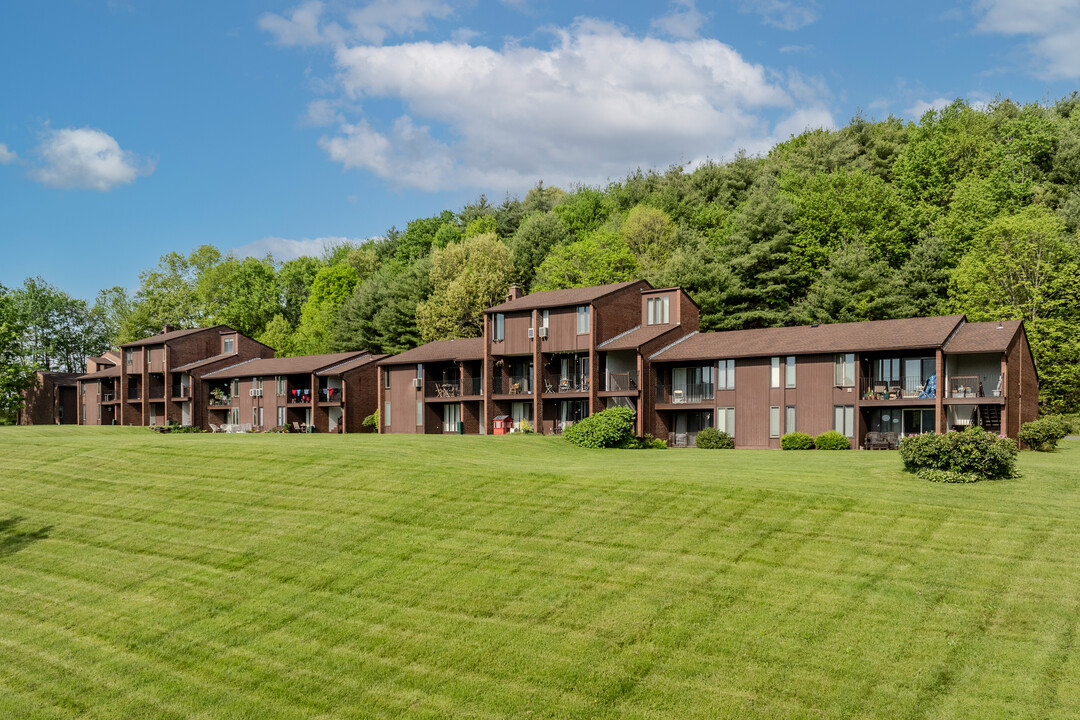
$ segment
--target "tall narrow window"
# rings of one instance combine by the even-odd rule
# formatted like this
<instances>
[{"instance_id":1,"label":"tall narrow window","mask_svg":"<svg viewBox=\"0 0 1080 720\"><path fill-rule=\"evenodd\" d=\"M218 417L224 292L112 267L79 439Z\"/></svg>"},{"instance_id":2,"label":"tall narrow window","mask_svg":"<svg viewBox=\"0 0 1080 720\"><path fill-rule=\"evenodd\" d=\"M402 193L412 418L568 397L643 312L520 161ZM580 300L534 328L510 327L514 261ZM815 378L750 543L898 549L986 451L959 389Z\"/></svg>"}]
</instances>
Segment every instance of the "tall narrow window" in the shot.
<instances>
[{"instance_id":1,"label":"tall narrow window","mask_svg":"<svg viewBox=\"0 0 1080 720\"><path fill-rule=\"evenodd\" d=\"M838 405L834 407L834 429L838 432L848 437L854 437L854 405Z\"/></svg>"},{"instance_id":2,"label":"tall narrow window","mask_svg":"<svg viewBox=\"0 0 1080 720\"><path fill-rule=\"evenodd\" d=\"M418 400L416 404L416 425L419 426L423 425L423 400Z\"/></svg>"},{"instance_id":3,"label":"tall narrow window","mask_svg":"<svg viewBox=\"0 0 1080 720\"><path fill-rule=\"evenodd\" d=\"M492 330L492 341L499 342L503 340L505 335L505 315L502 313L496 313L493 321Z\"/></svg>"},{"instance_id":4,"label":"tall narrow window","mask_svg":"<svg viewBox=\"0 0 1080 720\"><path fill-rule=\"evenodd\" d=\"M125 349L125 362L126 366L131 367L133 364L133 349Z\"/></svg>"},{"instance_id":5,"label":"tall narrow window","mask_svg":"<svg viewBox=\"0 0 1080 720\"><path fill-rule=\"evenodd\" d=\"M769 426L769 436L773 438L780 436L780 409L777 405L772 407L770 407Z\"/></svg>"},{"instance_id":6,"label":"tall narrow window","mask_svg":"<svg viewBox=\"0 0 1080 720\"><path fill-rule=\"evenodd\" d=\"M590 306L577 306L577 334L584 334L590 332Z\"/></svg>"},{"instance_id":7,"label":"tall narrow window","mask_svg":"<svg viewBox=\"0 0 1080 720\"><path fill-rule=\"evenodd\" d=\"M276 395L281 396L286 394L286 384L284 376L275 376L275 385Z\"/></svg>"},{"instance_id":8,"label":"tall narrow window","mask_svg":"<svg viewBox=\"0 0 1080 720\"><path fill-rule=\"evenodd\" d=\"M669 321L669 296L652 298L647 299L647 324L651 325L660 324L667 324Z\"/></svg>"},{"instance_id":9,"label":"tall narrow window","mask_svg":"<svg viewBox=\"0 0 1080 720\"><path fill-rule=\"evenodd\" d=\"M423 363L418 363L416 367L416 379L423 379Z\"/></svg>"},{"instance_id":10,"label":"tall narrow window","mask_svg":"<svg viewBox=\"0 0 1080 720\"><path fill-rule=\"evenodd\" d=\"M786 356L785 373L785 386L788 388L794 388L796 385L796 360L795 356Z\"/></svg>"},{"instance_id":11,"label":"tall narrow window","mask_svg":"<svg viewBox=\"0 0 1080 720\"><path fill-rule=\"evenodd\" d=\"M277 406L277 425L281 427L285 426L287 424L286 417L286 407L282 406Z\"/></svg>"},{"instance_id":12,"label":"tall narrow window","mask_svg":"<svg viewBox=\"0 0 1080 720\"><path fill-rule=\"evenodd\" d=\"M735 388L735 363L734 359L718 360L717 369L717 389L722 390Z\"/></svg>"},{"instance_id":13,"label":"tall narrow window","mask_svg":"<svg viewBox=\"0 0 1080 720\"><path fill-rule=\"evenodd\" d=\"M384 380L384 389L390 389L391 385L390 371L389 368L383 368L382 372Z\"/></svg>"},{"instance_id":14,"label":"tall narrow window","mask_svg":"<svg viewBox=\"0 0 1080 720\"><path fill-rule=\"evenodd\" d=\"M795 406L787 406L785 414L785 422L784 433L796 432L796 417Z\"/></svg>"},{"instance_id":15,"label":"tall narrow window","mask_svg":"<svg viewBox=\"0 0 1080 720\"><path fill-rule=\"evenodd\" d=\"M384 417L382 418L382 422L385 427L389 427L391 420L391 405L390 401L386 401L384 408Z\"/></svg>"},{"instance_id":16,"label":"tall narrow window","mask_svg":"<svg viewBox=\"0 0 1080 720\"><path fill-rule=\"evenodd\" d=\"M231 394L234 398L239 395L239 384L240 384L238 379L234 379L232 382Z\"/></svg>"},{"instance_id":17,"label":"tall narrow window","mask_svg":"<svg viewBox=\"0 0 1080 720\"><path fill-rule=\"evenodd\" d=\"M855 385L855 365L853 353L835 354L834 366L835 376L835 386L840 387L850 387Z\"/></svg>"},{"instance_id":18,"label":"tall narrow window","mask_svg":"<svg viewBox=\"0 0 1080 720\"><path fill-rule=\"evenodd\" d=\"M226 337L223 342L223 354L230 354L234 352L235 339L231 337Z\"/></svg>"},{"instance_id":19,"label":"tall narrow window","mask_svg":"<svg viewBox=\"0 0 1080 720\"><path fill-rule=\"evenodd\" d=\"M545 328L545 329L549 327L549 310L542 310L541 313L540 327Z\"/></svg>"},{"instance_id":20,"label":"tall narrow window","mask_svg":"<svg viewBox=\"0 0 1080 720\"><path fill-rule=\"evenodd\" d=\"M772 357L771 360L770 385L771 388L780 388L780 357Z\"/></svg>"},{"instance_id":21,"label":"tall narrow window","mask_svg":"<svg viewBox=\"0 0 1080 720\"><path fill-rule=\"evenodd\" d=\"M716 417L717 421L717 428L720 432L724 432L733 438L735 435L735 409L732 407L721 407L717 409Z\"/></svg>"}]
</instances>

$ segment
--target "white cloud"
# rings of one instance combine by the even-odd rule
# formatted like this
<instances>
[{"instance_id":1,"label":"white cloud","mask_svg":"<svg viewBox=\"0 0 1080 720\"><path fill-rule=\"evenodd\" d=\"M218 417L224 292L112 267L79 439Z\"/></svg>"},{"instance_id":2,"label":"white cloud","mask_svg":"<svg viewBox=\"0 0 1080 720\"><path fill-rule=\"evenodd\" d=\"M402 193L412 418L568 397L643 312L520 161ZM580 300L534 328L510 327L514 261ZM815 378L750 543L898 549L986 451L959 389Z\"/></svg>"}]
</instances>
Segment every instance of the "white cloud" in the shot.
<instances>
[{"instance_id":1,"label":"white cloud","mask_svg":"<svg viewBox=\"0 0 1080 720\"><path fill-rule=\"evenodd\" d=\"M940 110L949 106L955 100L943 97L938 97L928 101L921 99L916 100L910 107L905 110L905 114L914 119L919 119L929 110Z\"/></svg>"},{"instance_id":2,"label":"white cloud","mask_svg":"<svg viewBox=\"0 0 1080 720\"><path fill-rule=\"evenodd\" d=\"M1031 40L1027 47L1039 62L1035 73L1047 79L1074 79L1080 77L1080 0L975 0L974 9L979 18L975 29L981 32L997 34L1030 36Z\"/></svg>"},{"instance_id":3,"label":"white cloud","mask_svg":"<svg viewBox=\"0 0 1080 720\"><path fill-rule=\"evenodd\" d=\"M304 118L305 124L318 127L326 126L344 122L344 117L340 110L340 104L337 100L319 99L309 103Z\"/></svg>"},{"instance_id":4,"label":"white cloud","mask_svg":"<svg viewBox=\"0 0 1080 720\"><path fill-rule=\"evenodd\" d=\"M704 24L707 18L696 7L694 0L672 0L672 11L664 16L653 19L651 23L653 28L671 37L687 39L696 38L700 29Z\"/></svg>"},{"instance_id":5,"label":"white cloud","mask_svg":"<svg viewBox=\"0 0 1080 720\"><path fill-rule=\"evenodd\" d=\"M139 174L147 175L154 171L154 164L122 149L114 138L102 131L88 128L71 128L49 131L45 140L36 150L41 163L30 173L32 178L47 186L61 188L79 188L106 191L119 184L130 184Z\"/></svg>"},{"instance_id":6,"label":"white cloud","mask_svg":"<svg viewBox=\"0 0 1080 720\"><path fill-rule=\"evenodd\" d=\"M811 44L809 45L785 45L779 48L779 52L784 53L810 53L815 50L815 46Z\"/></svg>"},{"instance_id":7,"label":"white cloud","mask_svg":"<svg viewBox=\"0 0 1080 720\"><path fill-rule=\"evenodd\" d=\"M350 102L373 97L400 101L405 111L384 129L365 119L345 123L320 139L320 146L342 166L365 170L400 185L428 190L468 187L523 189L541 177L553 183L602 182L639 166L664 167L680 159L690 162L733 152L741 147L767 149L769 141L793 128L834 124L824 104L823 86L793 74L787 84L761 66L748 63L731 47L712 39L670 41L636 37L611 24L583 18L569 28L555 30L555 41L549 50L510 44L498 50L465 44L416 42L387 46L338 46L335 56L341 93Z\"/></svg>"},{"instance_id":8,"label":"white cloud","mask_svg":"<svg viewBox=\"0 0 1080 720\"><path fill-rule=\"evenodd\" d=\"M765 24L784 30L792 31L800 29L816 21L817 13L813 2L799 2L791 0L742 0L740 10L745 13L752 13L760 16Z\"/></svg>"},{"instance_id":9,"label":"white cloud","mask_svg":"<svg viewBox=\"0 0 1080 720\"><path fill-rule=\"evenodd\" d=\"M326 249L348 242L360 244L364 240L358 239L352 239L341 236L333 236L296 240L270 236L233 249L233 253L240 257L255 257L260 258L270 254L280 261L286 261L305 256L320 257Z\"/></svg>"},{"instance_id":10,"label":"white cloud","mask_svg":"<svg viewBox=\"0 0 1080 720\"><path fill-rule=\"evenodd\" d=\"M13 163L18 160L18 155L7 147L5 143L0 143L0 165L5 165Z\"/></svg>"},{"instance_id":11,"label":"white cloud","mask_svg":"<svg viewBox=\"0 0 1080 720\"><path fill-rule=\"evenodd\" d=\"M444 19L453 14L453 7L444 0L374 0L363 7L350 10L345 13L344 24L325 19L326 7L323 2L312 0L292 8L285 16L267 12L258 21L259 27L275 36L277 43L286 46L310 46L326 43L340 43L350 41L359 41L380 44L393 35L406 35L427 30L429 18Z\"/></svg>"}]
</instances>

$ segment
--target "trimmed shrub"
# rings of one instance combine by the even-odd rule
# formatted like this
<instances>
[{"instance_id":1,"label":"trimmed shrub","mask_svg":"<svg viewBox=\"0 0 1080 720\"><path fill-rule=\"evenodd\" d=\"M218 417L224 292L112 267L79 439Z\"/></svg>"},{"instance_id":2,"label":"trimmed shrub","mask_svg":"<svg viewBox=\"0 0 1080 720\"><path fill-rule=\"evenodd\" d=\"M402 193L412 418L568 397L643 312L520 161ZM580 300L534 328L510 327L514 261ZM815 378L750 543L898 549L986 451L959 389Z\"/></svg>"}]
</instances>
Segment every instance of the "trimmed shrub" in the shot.
<instances>
[{"instance_id":1,"label":"trimmed shrub","mask_svg":"<svg viewBox=\"0 0 1080 720\"><path fill-rule=\"evenodd\" d=\"M720 432L715 428L710 426L698 431L695 441L696 447L700 449L734 449L734 444L732 438L726 433Z\"/></svg>"},{"instance_id":2,"label":"trimmed shrub","mask_svg":"<svg viewBox=\"0 0 1080 720\"><path fill-rule=\"evenodd\" d=\"M667 449L667 441L656 438L650 434L645 435L633 438L627 441L624 445L620 445L619 448L632 449Z\"/></svg>"},{"instance_id":3,"label":"trimmed shrub","mask_svg":"<svg viewBox=\"0 0 1080 720\"><path fill-rule=\"evenodd\" d=\"M573 424L563 432L563 437L573 444L587 448L605 448L624 447L628 440L634 441L634 412L626 408L616 407L599 412Z\"/></svg>"},{"instance_id":4,"label":"trimmed shrub","mask_svg":"<svg viewBox=\"0 0 1080 720\"><path fill-rule=\"evenodd\" d=\"M1040 418L1023 424L1018 434L1018 439L1032 450L1042 452L1049 452L1056 449L1057 443L1072 431L1071 424L1062 416L1057 415Z\"/></svg>"},{"instance_id":5,"label":"trimmed shrub","mask_svg":"<svg viewBox=\"0 0 1080 720\"><path fill-rule=\"evenodd\" d=\"M808 434L799 432L790 432L781 437L781 450L813 450L815 447L815 442L812 436Z\"/></svg>"},{"instance_id":6,"label":"trimmed shrub","mask_svg":"<svg viewBox=\"0 0 1080 720\"><path fill-rule=\"evenodd\" d=\"M828 431L817 436L814 440L814 445L816 449L823 450L846 450L850 449L850 441L848 437L836 431Z\"/></svg>"},{"instance_id":7,"label":"trimmed shrub","mask_svg":"<svg viewBox=\"0 0 1080 720\"><path fill-rule=\"evenodd\" d=\"M364 418L362 422L362 426L368 428L377 429L379 425L379 412L377 408L372 414Z\"/></svg>"},{"instance_id":8,"label":"trimmed shrub","mask_svg":"<svg viewBox=\"0 0 1080 720\"><path fill-rule=\"evenodd\" d=\"M527 434L535 434L536 432L532 423L528 419L523 419L515 425L515 430L520 433Z\"/></svg>"},{"instance_id":9,"label":"trimmed shrub","mask_svg":"<svg viewBox=\"0 0 1080 720\"><path fill-rule=\"evenodd\" d=\"M906 470L913 472L928 470L975 475L980 479L997 479L1017 476L1015 468L1017 445L1010 439L997 437L978 427L970 427L961 432L952 432L945 434L935 434L931 433L904 438L900 444L900 454ZM959 480L934 480L936 481L959 482Z\"/></svg>"}]
</instances>

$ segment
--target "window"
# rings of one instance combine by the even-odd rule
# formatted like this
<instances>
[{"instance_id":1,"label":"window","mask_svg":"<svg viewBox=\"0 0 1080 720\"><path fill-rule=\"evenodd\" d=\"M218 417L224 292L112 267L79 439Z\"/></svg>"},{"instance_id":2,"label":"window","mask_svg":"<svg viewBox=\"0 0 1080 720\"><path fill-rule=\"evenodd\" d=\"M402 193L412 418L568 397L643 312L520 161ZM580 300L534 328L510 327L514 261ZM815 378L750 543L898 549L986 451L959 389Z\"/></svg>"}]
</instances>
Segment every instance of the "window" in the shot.
<instances>
[{"instance_id":1,"label":"window","mask_svg":"<svg viewBox=\"0 0 1080 720\"><path fill-rule=\"evenodd\" d=\"M259 421L259 412L260 408L252 407L252 425L257 427L261 425Z\"/></svg>"},{"instance_id":2,"label":"window","mask_svg":"<svg viewBox=\"0 0 1080 720\"><path fill-rule=\"evenodd\" d=\"M770 388L780 388L780 357L771 357Z\"/></svg>"},{"instance_id":3,"label":"window","mask_svg":"<svg viewBox=\"0 0 1080 720\"><path fill-rule=\"evenodd\" d=\"M423 401L419 399L416 403L416 426L423 426Z\"/></svg>"},{"instance_id":4,"label":"window","mask_svg":"<svg viewBox=\"0 0 1080 720\"><path fill-rule=\"evenodd\" d=\"M230 354L234 352L235 339L232 337L226 337L223 342L223 350L224 354Z\"/></svg>"},{"instance_id":5,"label":"window","mask_svg":"<svg viewBox=\"0 0 1080 720\"><path fill-rule=\"evenodd\" d=\"M590 332L590 306L577 306L577 334L584 334Z\"/></svg>"},{"instance_id":6,"label":"window","mask_svg":"<svg viewBox=\"0 0 1080 720\"><path fill-rule=\"evenodd\" d=\"M85 396L86 392L86 388L85 383L80 383L81 393L82 396Z\"/></svg>"},{"instance_id":7,"label":"window","mask_svg":"<svg viewBox=\"0 0 1080 720\"><path fill-rule=\"evenodd\" d=\"M235 378L232 382L231 394L235 399L239 394L239 380Z\"/></svg>"},{"instance_id":8,"label":"window","mask_svg":"<svg viewBox=\"0 0 1080 720\"><path fill-rule=\"evenodd\" d=\"M263 388L263 377L256 377L253 381L253 388L261 391Z\"/></svg>"},{"instance_id":9,"label":"window","mask_svg":"<svg viewBox=\"0 0 1080 720\"><path fill-rule=\"evenodd\" d=\"M277 406L277 426L284 426L287 424L286 415L286 407L282 406Z\"/></svg>"},{"instance_id":10,"label":"window","mask_svg":"<svg viewBox=\"0 0 1080 720\"><path fill-rule=\"evenodd\" d=\"M416 367L416 379L423 379L423 363L418 363Z\"/></svg>"},{"instance_id":11,"label":"window","mask_svg":"<svg viewBox=\"0 0 1080 720\"><path fill-rule=\"evenodd\" d=\"M545 329L549 327L549 310L541 310L541 327Z\"/></svg>"},{"instance_id":12,"label":"window","mask_svg":"<svg viewBox=\"0 0 1080 720\"><path fill-rule=\"evenodd\" d=\"M735 409L732 407L719 407L716 413L718 431L727 433L731 437L735 437Z\"/></svg>"},{"instance_id":13,"label":"window","mask_svg":"<svg viewBox=\"0 0 1080 720\"><path fill-rule=\"evenodd\" d=\"M664 324L669 324L669 296L653 298L647 299L647 325Z\"/></svg>"},{"instance_id":14,"label":"window","mask_svg":"<svg viewBox=\"0 0 1080 720\"><path fill-rule=\"evenodd\" d=\"M855 385L855 366L853 353L835 354L834 368L835 382L835 386L840 387L850 387Z\"/></svg>"},{"instance_id":15,"label":"window","mask_svg":"<svg viewBox=\"0 0 1080 720\"><path fill-rule=\"evenodd\" d=\"M780 409L778 406L770 407L769 426L769 436L773 438L780 436Z\"/></svg>"},{"instance_id":16,"label":"window","mask_svg":"<svg viewBox=\"0 0 1080 720\"><path fill-rule=\"evenodd\" d=\"M125 349L125 362L126 366L131 367L133 364L133 349Z\"/></svg>"},{"instance_id":17,"label":"window","mask_svg":"<svg viewBox=\"0 0 1080 720\"><path fill-rule=\"evenodd\" d=\"M238 425L240 424L239 408L232 408L230 411L230 420L231 424Z\"/></svg>"},{"instance_id":18,"label":"window","mask_svg":"<svg viewBox=\"0 0 1080 720\"><path fill-rule=\"evenodd\" d=\"M276 376L275 383L276 395L281 396L286 395L286 378L283 376ZM284 424L283 422L278 424Z\"/></svg>"},{"instance_id":19,"label":"window","mask_svg":"<svg viewBox=\"0 0 1080 720\"><path fill-rule=\"evenodd\" d=\"M443 429L444 433L456 433L458 430L458 424L460 420L460 405L455 403L447 403L442 407L444 408Z\"/></svg>"},{"instance_id":20,"label":"window","mask_svg":"<svg viewBox=\"0 0 1080 720\"><path fill-rule=\"evenodd\" d=\"M384 389L390 389L391 386L390 381L391 381L389 368L383 368L382 371L384 382Z\"/></svg>"},{"instance_id":21,"label":"window","mask_svg":"<svg viewBox=\"0 0 1080 720\"><path fill-rule=\"evenodd\" d=\"M784 433L796 432L796 417L795 406L787 406L785 413L785 422Z\"/></svg>"},{"instance_id":22,"label":"window","mask_svg":"<svg viewBox=\"0 0 1080 720\"><path fill-rule=\"evenodd\" d=\"M735 359L718 360L717 377L717 389L722 390L729 389L735 389Z\"/></svg>"},{"instance_id":23,"label":"window","mask_svg":"<svg viewBox=\"0 0 1080 720\"><path fill-rule=\"evenodd\" d=\"M505 315L502 313L496 313L494 319L492 330L492 340L495 342L499 342L503 340L505 336Z\"/></svg>"},{"instance_id":24,"label":"window","mask_svg":"<svg viewBox=\"0 0 1080 720\"><path fill-rule=\"evenodd\" d=\"M386 400L384 408L384 417L382 418L382 422L384 426L389 426L391 422L391 403Z\"/></svg>"},{"instance_id":25,"label":"window","mask_svg":"<svg viewBox=\"0 0 1080 720\"><path fill-rule=\"evenodd\" d=\"M836 405L834 408L834 429L838 432L848 437L854 437L854 405Z\"/></svg>"},{"instance_id":26,"label":"window","mask_svg":"<svg viewBox=\"0 0 1080 720\"><path fill-rule=\"evenodd\" d=\"M97 419L100 424L101 418L101 405L97 406Z\"/></svg>"},{"instance_id":27,"label":"window","mask_svg":"<svg viewBox=\"0 0 1080 720\"><path fill-rule=\"evenodd\" d=\"M786 356L785 375L785 387L790 388L794 388L796 385L796 360L795 356Z\"/></svg>"},{"instance_id":28,"label":"window","mask_svg":"<svg viewBox=\"0 0 1080 720\"><path fill-rule=\"evenodd\" d=\"M83 423L85 423L86 411L86 406L84 402L81 406L82 410L81 415ZM100 405L99 407L99 412L100 410Z\"/></svg>"}]
</instances>

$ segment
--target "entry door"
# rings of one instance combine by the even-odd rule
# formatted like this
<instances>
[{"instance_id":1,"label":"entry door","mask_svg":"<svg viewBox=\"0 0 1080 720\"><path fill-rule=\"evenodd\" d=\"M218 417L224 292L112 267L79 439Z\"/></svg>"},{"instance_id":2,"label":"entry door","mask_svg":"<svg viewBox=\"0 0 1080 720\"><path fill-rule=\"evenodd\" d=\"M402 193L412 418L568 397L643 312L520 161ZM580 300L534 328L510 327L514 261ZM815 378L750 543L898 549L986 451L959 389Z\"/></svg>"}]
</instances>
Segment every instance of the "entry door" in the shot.
<instances>
[{"instance_id":1,"label":"entry door","mask_svg":"<svg viewBox=\"0 0 1080 720\"><path fill-rule=\"evenodd\" d=\"M444 405L444 433L456 433L460 416L460 405L453 403L448 403Z\"/></svg>"}]
</instances>

